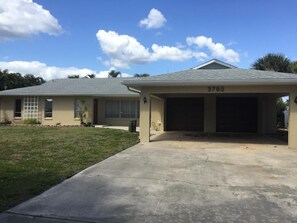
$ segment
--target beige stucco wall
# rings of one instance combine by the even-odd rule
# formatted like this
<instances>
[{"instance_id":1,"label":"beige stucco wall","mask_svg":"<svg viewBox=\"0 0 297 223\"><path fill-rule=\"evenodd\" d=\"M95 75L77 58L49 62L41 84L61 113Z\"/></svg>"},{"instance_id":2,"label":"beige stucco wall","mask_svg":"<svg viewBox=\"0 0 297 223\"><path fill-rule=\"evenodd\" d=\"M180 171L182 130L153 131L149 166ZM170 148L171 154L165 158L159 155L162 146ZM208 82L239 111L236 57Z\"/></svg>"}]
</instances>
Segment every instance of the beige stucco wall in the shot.
<instances>
[{"instance_id":1,"label":"beige stucco wall","mask_svg":"<svg viewBox=\"0 0 297 223\"><path fill-rule=\"evenodd\" d=\"M0 100L0 121L8 120L13 121L14 117L14 102L16 98L14 97L1 97Z\"/></svg>"},{"instance_id":2,"label":"beige stucco wall","mask_svg":"<svg viewBox=\"0 0 297 223\"><path fill-rule=\"evenodd\" d=\"M68 97L64 96L66 97L40 97L40 111L42 111L42 124L45 125L55 125L60 122L60 125L80 125L80 119L78 118L74 118L74 103L75 99L83 100L86 107L87 107L86 116L86 120L84 121L92 121L93 107L93 98L91 97ZM53 100L53 114L52 118L45 118L44 115L44 109L45 99L48 98L52 98Z\"/></svg>"},{"instance_id":3,"label":"beige stucco wall","mask_svg":"<svg viewBox=\"0 0 297 223\"><path fill-rule=\"evenodd\" d=\"M140 142L145 143L149 142L150 140L150 134L151 116L151 99L149 91L148 92L145 88L141 91L140 98L140 132L139 134ZM146 98L146 103L144 103L144 98Z\"/></svg>"},{"instance_id":4,"label":"beige stucco wall","mask_svg":"<svg viewBox=\"0 0 297 223\"><path fill-rule=\"evenodd\" d=\"M289 136L288 142L289 140L288 144L289 148L292 148L297 149L297 103L294 102L296 97L297 97L297 89L290 93L290 99L289 118L289 124L288 129L289 133L288 138Z\"/></svg>"},{"instance_id":5,"label":"beige stucco wall","mask_svg":"<svg viewBox=\"0 0 297 223\"><path fill-rule=\"evenodd\" d=\"M75 118L74 117L74 102L75 98L84 100L87 107L87 118L92 122L93 108L93 102L91 97L38 97L38 121L40 121L42 125L56 125L58 122L62 125L80 125L80 120ZM0 119L2 121L5 119L11 120L13 123L20 124L23 122L23 107L22 110L22 118L14 118L14 108L16 99L22 99L22 103L24 98L25 97L1 97ZM44 118L44 106L46 98L53 98L53 118Z\"/></svg>"},{"instance_id":6,"label":"beige stucco wall","mask_svg":"<svg viewBox=\"0 0 297 223\"><path fill-rule=\"evenodd\" d=\"M74 118L74 99L80 99L84 101L87 108L87 117L85 121L89 121L93 123L94 101L93 97L58 96L48 97L40 96L38 103L38 121L40 121L42 125L56 125L58 122L61 125L80 125L80 118ZM98 101L98 124L104 125L123 126L128 126L131 120L137 120L137 124L139 127L139 118L105 118L105 100L140 100L136 97L130 98L126 97L116 98L106 98L100 97L95 99L99 100ZM14 118L14 108L16 99L25 99L22 95L21 97L0 97L0 121L3 121L4 119L11 120L13 123L20 124L23 122L23 118ZM45 102L47 98L53 99L53 114L52 118L45 118L44 110ZM23 117L23 110L22 115Z\"/></svg>"},{"instance_id":7,"label":"beige stucco wall","mask_svg":"<svg viewBox=\"0 0 297 223\"><path fill-rule=\"evenodd\" d=\"M164 99L155 97L151 97L151 129L157 131L163 132L164 130Z\"/></svg>"}]
</instances>

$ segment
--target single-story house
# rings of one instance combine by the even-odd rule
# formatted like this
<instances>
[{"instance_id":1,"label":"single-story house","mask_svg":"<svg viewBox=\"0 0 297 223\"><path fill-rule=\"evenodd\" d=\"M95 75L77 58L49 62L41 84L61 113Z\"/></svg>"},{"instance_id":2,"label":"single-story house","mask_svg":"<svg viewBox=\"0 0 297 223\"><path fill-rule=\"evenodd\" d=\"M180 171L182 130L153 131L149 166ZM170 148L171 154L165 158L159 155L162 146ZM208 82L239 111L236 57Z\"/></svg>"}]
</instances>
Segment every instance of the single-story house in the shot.
<instances>
[{"instance_id":1,"label":"single-story house","mask_svg":"<svg viewBox=\"0 0 297 223\"><path fill-rule=\"evenodd\" d=\"M290 100L289 131L289 148L297 148L297 75L295 74L237 68L229 64L214 59L192 69L171 73L141 78L116 78L94 79L69 79L53 80L39 86L8 90L0 92L0 120L9 119L16 123L29 118L35 118L44 125L54 125L58 122L62 125L79 125L79 114L83 105L86 109L86 119L94 124L111 125L128 125L129 121L137 119L140 126L140 142L149 142L151 129L162 131L197 131L209 133L224 132L232 132L270 134L276 132L276 101L277 97L289 96Z\"/></svg>"},{"instance_id":2,"label":"single-story house","mask_svg":"<svg viewBox=\"0 0 297 223\"><path fill-rule=\"evenodd\" d=\"M75 79L63 79L51 80L42 85L3 91L0 92L0 121L7 120L17 124L23 123L25 119L35 119L43 125L80 125L80 110L85 109L85 115L84 122L91 122L92 124L109 125L116 125L121 126L128 125L130 120L139 120L139 94L129 91L126 86L122 85L123 78L102 78L87 79L89 78Z\"/></svg>"}]
</instances>

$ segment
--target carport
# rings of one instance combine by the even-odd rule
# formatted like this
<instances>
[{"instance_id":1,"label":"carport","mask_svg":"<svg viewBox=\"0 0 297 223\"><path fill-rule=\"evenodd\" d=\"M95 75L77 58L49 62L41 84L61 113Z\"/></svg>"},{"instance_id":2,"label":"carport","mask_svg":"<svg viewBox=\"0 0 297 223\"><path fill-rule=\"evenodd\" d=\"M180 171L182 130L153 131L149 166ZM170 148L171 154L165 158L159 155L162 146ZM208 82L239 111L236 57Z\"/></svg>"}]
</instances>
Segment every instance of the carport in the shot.
<instances>
[{"instance_id":1,"label":"carport","mask_svg":"<svg viewBox=\"0 0 297 223\"><path fill-rule=\"evenodd\" d=\"M150 130L169 131L192 131L208 133L218 133L222 132L239 133L249 133L268 134L276 132L276 100L278 97L289 96L290 100L289 133L289 139L288 146L291 148L297 148L297 106L295 100L297 96L297 76L294 74L244 69L240 69L232 67L223 67L219 69L209 69L200 67L197 69L191 69L183 71L144 78L126 80L122 82L131 89L139 91L140 95L140 142L150 142Z\"/></svg>"}]
</instances>

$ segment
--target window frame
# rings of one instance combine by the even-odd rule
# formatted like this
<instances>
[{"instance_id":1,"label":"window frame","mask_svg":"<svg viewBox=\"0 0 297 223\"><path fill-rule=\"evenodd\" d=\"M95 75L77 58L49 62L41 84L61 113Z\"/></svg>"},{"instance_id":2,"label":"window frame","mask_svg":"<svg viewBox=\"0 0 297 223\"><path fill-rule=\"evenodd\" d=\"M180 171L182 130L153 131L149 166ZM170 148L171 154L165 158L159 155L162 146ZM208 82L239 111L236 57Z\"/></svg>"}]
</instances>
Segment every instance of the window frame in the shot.
<instances>
[{"instance_id":1,"label":"window frame","mask_svg":"<svg viewBox=\"0 0 297 223\"><path fill-rule=\"evenodd\" d=\"M81 100L77 98L75 98L74 101L74 119L80 119L81 105Z\"/></svg>"},{"instance_id":2,"label":"window frame","mask_svg":"<svg viewBox=\"0 0 297 223\"><path fill-rule=\"evenodd\" d=\"M53 117L53 99L51 98L46 98L44 102L44 118L47 119L52 119ZM50 107L51 108L47 108L47 105L49 105L48 103L50 103ZM48 115L49 113L50 115L50 116ZM51 111L46 111L49 110Z\"/></svg>"},{"instance_id":3,"label":"window frame","mask_svg":"<svg viewBox=\"0 0 297 223\"><path fill-rule=\"evenodd\" d=\"M139 119L139 113L140 109L139 107L140 105L139 100L127 99L129 100L112 99L108 99L110 100L105 100L105 118L127 119ZM109 103L116 103L118 107L117 110L117 112L113 114L109 114L108 112L109 108L108 109ZM135 111L130 113L126 112L124 114L124 106L128 106L123 104L125 103L129 103L128 108L129 106L128 110L133 111ZM114 115L115 114L117 115ZM126 117L123 117L124 116Z\"/></svg>"},{"instance_id":4,"label":"window frame","mask_svg":"<svg viewBox=\"0 0 297 223\"><path fill-rule=\"evenodd\" d=\"M14 118L17 119L21 119L22 117L22 109L23 111L22 106L23 104L22 99L18 98L16 100L15 98L14 109ZM18 107L17 104L17 102L21 102L20 103ZM17 106L20 110L18 112L17 110ZM15 114L19 114L19 116L17 115Z\"/></svg>"}]
</instances>

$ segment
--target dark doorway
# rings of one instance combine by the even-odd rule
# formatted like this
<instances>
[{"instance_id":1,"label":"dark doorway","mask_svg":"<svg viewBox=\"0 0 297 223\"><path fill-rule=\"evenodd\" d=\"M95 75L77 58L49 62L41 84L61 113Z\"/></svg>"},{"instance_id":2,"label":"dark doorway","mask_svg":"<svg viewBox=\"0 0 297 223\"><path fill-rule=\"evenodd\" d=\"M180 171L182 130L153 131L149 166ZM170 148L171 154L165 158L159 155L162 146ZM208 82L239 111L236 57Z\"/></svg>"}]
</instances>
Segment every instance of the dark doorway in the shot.
<instances>
[{"instance_id":1,"label":"dark doorway","mask_svg":"<svg viewBox=\"0 0 297 223\"><path fill-rule=\"evenodd\" d=\"M255 97L218 97L216 100L216 132L239 132L256 133L258 128L257 129L258 123L258 99Z\"/></svg>"},{"instance_id":2,"label":"dark doorway","mask_svg":"<svg viewBox=\"0 0 297 223\"><path fill-rule=\"evenodd\" d=\"M166 110L166 131L203 131L204 127L204 98L167 98L166 105L167 103Z\"/></svg>"},{"instance_id":3,"label":"dark doorway","mask_svg":"<svg viewBox=\"0 0 297 223\"><path fill-rule=\"evenodd\" d=\"M94 103L93 107L94 105L93 110L93 124L98 124L98 99L94 99Z\"/></svg>"}]
</instances>

